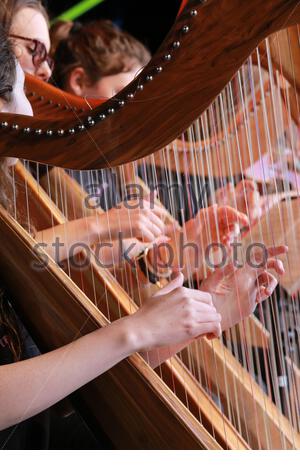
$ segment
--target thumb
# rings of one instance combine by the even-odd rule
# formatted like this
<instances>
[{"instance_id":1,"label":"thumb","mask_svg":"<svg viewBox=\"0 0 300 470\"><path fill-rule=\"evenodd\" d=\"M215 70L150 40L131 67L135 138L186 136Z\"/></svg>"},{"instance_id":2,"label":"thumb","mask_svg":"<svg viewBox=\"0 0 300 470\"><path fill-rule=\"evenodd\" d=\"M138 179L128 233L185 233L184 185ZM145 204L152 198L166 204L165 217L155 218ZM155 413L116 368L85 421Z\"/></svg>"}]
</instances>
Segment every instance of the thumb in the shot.
<instances>
[{"instance_id":1,"label":"thumb","mask_svg":"<svg viewBox=\"0 0 300 470\"><path fill-rule=\"evenodd\" d=\"M169 284L164 287L154 294L155 297L163 295L165 295L178 288L183 286L184 278L184 277L182 273L179 273L177 277L171 281L170 280Z\"/></svg>"}]
</instances>

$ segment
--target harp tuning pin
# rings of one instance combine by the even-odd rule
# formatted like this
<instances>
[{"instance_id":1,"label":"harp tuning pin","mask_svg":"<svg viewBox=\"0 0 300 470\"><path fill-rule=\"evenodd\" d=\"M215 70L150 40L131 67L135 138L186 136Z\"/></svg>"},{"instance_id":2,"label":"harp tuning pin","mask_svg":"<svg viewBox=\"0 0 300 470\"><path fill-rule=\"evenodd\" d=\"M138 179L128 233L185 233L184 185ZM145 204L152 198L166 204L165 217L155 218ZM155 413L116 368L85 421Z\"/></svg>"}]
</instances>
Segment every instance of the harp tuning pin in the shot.
<instances>
[{"instance_id":1,"label":"harp tuning pin","mask_svg":"<svg viewBox=\"0 0 300 470\"><path fill-rule=\"evenodd\" d=\"M74 135L75 133L75 129L74 128L70 128L72 129L68 129L70 130L68 131L70 135Z\"/></svg>"},{"instance_id":2,"label":"harp tuning pin","mask_svg":"<svg viewBox=\"0 0 300 470\"><path fill-rule=\"evenodd\" d=\"M92 127L93 126L95 125L95 122L92 116L90 116L87 118L88 124L88 125Z\"/></svg>"},{"instance_id":3,"label":"harp tuning pin","mask_svg":"<svg viewBox=\"0 0 300 470\"><path fill-rule=\"evenodd\" d=\"M99 119L102 121L106 119L106 115L103 113L99 115Z\"/></svg>"},{"instance_id":4,"label":"harp tuning pin","mask_svg":"<svg viewBox=\"0 0 300 470\"><path fill-rule=\"evenodd\" d=\"M173 49L178 49L180 46L180 42L178 41L174 41L172 45Z\"/></svg>"},{"instance_id":5,"label":"harp tuning pin","mask_svg":"<svg viewBox=\"0 0 300 470\"><path fill-rule=\"evenodd\" d=\"M14 124L10 127L12 127L12 130L17 131L19 129L19 125L18 124Z\"/></svg>"},{"instance_id":6,"label":"harp tuning pin","mask_svg":"<svg viewBox=\"0 0 300 470\"><path fill-rule=\"evenodd\" d=\"M63 136L65 132L64 131L63 129L59 129L57 132L57 133L61 138Z\"/></svg>"},{"instance_id":7,"label":"harp tuning pin","mask_svg":"<svg viewBox=\"0 0 300 470\"><path fill-rule=\"evenodd\" d=\"M192 17L193 15L193 17L197 16L198 13L196 9L192 9L190 13Z\"/></svg>"},{"instance_id":8,"label":"harp tuning pin","mask_svg":"<svg viewBox=\"0 0 300 470\"><path fill-rule=\"evenodd\" d=\"M1 125L2 128L8 128L9 125L8 122L2 122Z\"/></svg>"},{"instance_id":9,"label":"harp tuning pin","mask_svg":"<svg viewBox=\"0 0 300 470\"><path fill-rule=\"evenodd\" d=\"M51 130L47 130L46 132L47 136L52 136L53 135L53 131Z\"/></svg>"},{"instance_id":10,"label":"harp tuning pin","mask_svg":"<svg viewBox=\"0 0 300 470\"><path fill-rule=\"evenodd\" d=\"M185 25L184 27L183 25L182 32L186 34L187 33L189 32L189 26Z\"/></svg>"},{"instance_id":11,"label":"harp tuning pin","mask_svg":"<svg viewBox=\"0 0 300 470\"><path fill-rule=\"evenodd\" d=\"M31 128L30 127L26 127L25 129L24 127L24 133L26 134L30 134L31 130Z\"/></svg>"},{"instance_id":12,"label":"harp tuning pin","mask_svg":"<svg viewBox=\"0 0 300 470\"><path fill-rule=\"evenodd\" d=\"M108 114L114 114L115 110L114 108L109 108L108 110Z\"/></svg>"},{"instance_id":13,"label":"harp tuning pin","mask_svg":"<svg viewBox=\"0 0 300 470\"><path fill-rule=\"evenodd\" d=\"M171 54L170 55L169 53L165 55L164 58L166 61L170 61L172 57Z\"/></svg>"},{"instance_id":14,"label":"harp tuning pin","mask_svg":"<svg viewBox=\"0 0 300 470\"><path fill-rule=\"evenodd\" d=\"M125 101L123 100L119 100L118 103L119 106L122 107L125 105Z\"/></svg>"},{"instance_id":15,"label":"harp tuning pin","mask_svg":"<svg viewBox=\"0 0 300 470\"><path fill-rule=\"evenodd\" d=\"M140 83L137 87L138 92L139 91L142 91L144 88L145 87L141 84Z\"/></svg>"},{"instance_id":16,"label":"harp tuning pin","mask_svg":"<svg viewBox=\"0 0 300 470\"><path fill-rule=\"evenodd\" d=\"M82 124L81 123L78 127L79 131L84 131L85 130L85 126Z\"/></svg>"},{"instance_id":17,"label":"harp tuning pin","mask_svg":"<svg viewBox=\"0 0 300 470\"><path fill-rule=\"evenodd\" d=\"M129 99L133 99L134 98L134 94L133 93L129 93L128 95L127 93L127 98Z\"/></svg>"},{"instance_id":18,"label":"harp tuning pin","mask_svg":"<svg viewBox=\"0 0 300 470\"><path fill-rule=\"evenodd\" d=\"M36 135L42 135L42 129L37 129L35 132Z\"/></svg>"},{"instance_id":19,"label":"harp tuning pin","mask_svg":"<svg viewBox=\"0 0 300 470\"><path fill-rule=\"evenodd\" d=\"M163 71L163 67L161 66L157 66L155 70L156 70L157 73L161 73Z\"/></svg>"}]
</instances>

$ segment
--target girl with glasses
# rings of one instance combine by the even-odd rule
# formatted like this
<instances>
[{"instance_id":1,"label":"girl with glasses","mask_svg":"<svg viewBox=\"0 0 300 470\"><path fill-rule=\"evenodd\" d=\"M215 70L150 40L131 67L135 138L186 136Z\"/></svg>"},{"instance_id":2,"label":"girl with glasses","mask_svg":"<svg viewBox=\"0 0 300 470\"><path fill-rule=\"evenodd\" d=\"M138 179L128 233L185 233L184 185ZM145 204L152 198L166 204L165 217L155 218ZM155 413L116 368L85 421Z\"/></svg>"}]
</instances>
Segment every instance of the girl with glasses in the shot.
<instances>
[{"instance_id":1,"label":"girl with glasses","mask_svg":"<svg viewBox=\"0 0 300 470\"><path fill-rule=\"evenodd\" d=\"M49 22L47 13L40 0L1 0L0 22L11 37L15 53L24 72L36 76L42 80L47 81L50 79L53 67L53 62L49 56L50 46L50 41L48 28Z\"/></svg>"}]
</instances>

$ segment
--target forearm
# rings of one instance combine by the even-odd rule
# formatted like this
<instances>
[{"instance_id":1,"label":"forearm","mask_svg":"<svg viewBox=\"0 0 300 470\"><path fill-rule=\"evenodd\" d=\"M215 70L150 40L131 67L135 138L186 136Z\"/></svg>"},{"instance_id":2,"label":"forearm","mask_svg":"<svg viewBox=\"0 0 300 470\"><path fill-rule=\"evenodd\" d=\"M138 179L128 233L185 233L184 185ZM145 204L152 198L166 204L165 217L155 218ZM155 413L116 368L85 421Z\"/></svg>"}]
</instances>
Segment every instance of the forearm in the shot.
<instances>
[{"instance_id":1,"label":"forearm","mask_svg":"<svg viewBox=\"0 0 300 470\"><path fill-rule=\"evenodd\" d=\"M135 351L135 340L129 330L128 318L119 320L108 326L83 337L66 346L46 354L24 361L0 367L0 429L4 429L28 418L46 409L96 377L109 369Z\"/></svg>"},{"instance_id":2,"label":"forearm","mask_svg":"<svg viewBox=\"0 0 300 470\"><path fill-rule=\"evenodd\" d=\"M109 235L105 218L105 215L96 218L94 217L88 217L64 223L39 232L36 234L36 241L55 261L59 262L77 254L82 250L84 246L88 247L100 241L109 240Z\"/></svg>"}]
</instances>

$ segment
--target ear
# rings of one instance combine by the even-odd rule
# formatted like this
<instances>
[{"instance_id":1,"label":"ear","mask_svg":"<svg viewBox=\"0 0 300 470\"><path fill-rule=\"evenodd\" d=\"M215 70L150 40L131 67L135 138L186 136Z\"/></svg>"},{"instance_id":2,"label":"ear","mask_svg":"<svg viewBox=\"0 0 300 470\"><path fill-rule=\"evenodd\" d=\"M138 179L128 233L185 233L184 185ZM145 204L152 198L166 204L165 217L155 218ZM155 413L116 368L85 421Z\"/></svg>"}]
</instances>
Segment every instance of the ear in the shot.
<instances>
[{"instance_id":1,"label":"ear","mask_svg":"<svg viewBox=\"0 0 300 470\"><path fill-rule=\"evenodd\" d=\"M85 90L86 79L86 75L84 69L81 67L76 67L76 68L72 70L69 76L68 80L67 89L72 93L78 96L84 96Z\"/></svg>"}]
</instances>

